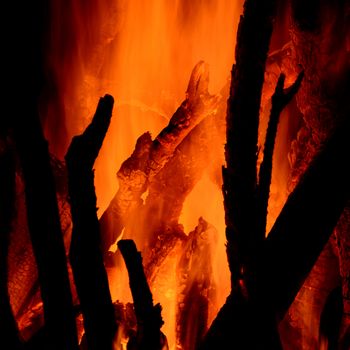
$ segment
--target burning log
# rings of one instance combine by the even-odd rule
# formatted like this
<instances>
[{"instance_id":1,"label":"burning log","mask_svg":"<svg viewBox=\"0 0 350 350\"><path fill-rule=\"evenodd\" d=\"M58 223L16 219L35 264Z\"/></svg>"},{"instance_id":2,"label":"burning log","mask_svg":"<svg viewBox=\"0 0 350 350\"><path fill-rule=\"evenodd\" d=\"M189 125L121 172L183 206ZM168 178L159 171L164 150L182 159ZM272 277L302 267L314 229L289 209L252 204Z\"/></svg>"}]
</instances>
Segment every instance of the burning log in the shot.
<instances>
[{"instance_id":1,"label":"burning log","mask_svg":"<svg viewBox=\"0 0 350 350\"><path fill-rule=\"evenodd\" d=\"M1 334L0 338L3 344L11 349L16 350L22 349L22 345L20 341L16 322L12 312L8 291L8 270L7 259L8 255L9 237L11 232L12 220L14 216L15 206L15 164L13 151L5 140L0 139L0 311L0 330Z\"/></svg>"},{"instance_id":2,"label":"burning log","mask_svg":"<svg viewBox=\"0 0 350 350\"><path fill-rule=\"evenodd\" d=\"M246 0L244 7L244 12L239 24L236 48L236 64L232 70L231 88L226 120L227 126L225 152L227 167L223 169L223 175L224 183L223 188L225 211L227 250L229 265L232 276L231 280L232 288L240 289L240 283L249 273L252 256L252 246L256 246L262 239L256 231L256 206L255 199L257 182L256 175L259 114L266 62L276 7L276 1L261 2L252 0Z\"/></svg>"},{"instance_id":3,"label":"burning log","mask_svg":"<svg viewBox=\"0 0 350 350\"><path fill-rule=\"evenodd\" d=\"M257 205L256 201L257 181L256 175L259 114L266 62L276 7L276 1L263 2L246 0L244 7L244 12L239 24L236 48L236 64L232 70L232 75L230 97L228 101L225 154L227 167L223 169L223 191L224 199L228 260L231 273L231 284L232 292L210 328L202 345L203 350L215 347L223 347L227 344L241 348L256 348L260 347L277 349L281 348L274 318L265 302L264 298L257 295L254 284L256 277L256 251L264 238L257 229ZM254 340L250 335L253 328L255 335ZM232 336L232 329L236 330Z\"/></svg>"},{"instance_id":4,"label":"burning log","mask_svg":"<svg viewBox=\"0 0 350 350\"><path fill-rule=\"evenodd\" d=\"M119 185L118 191L112 200L109 206L100 219L101 235L103 238L103 251L107 251L110 245L115 242L124 227L128 217L128 214L142 205L142 201L141 196L145 191L147 187L147 182L146 165L149 159L150 150L153 142L149 133L145 133L138 138L134 151L130 157L125 161L123 163L117 174Z\"/></svg>"},{"instance_id":5,"label":"burning log","mask_svg":"<svg viewBox=\"0 0 350 350\"><path fill-rule=\"evenodd\" d=\"M11 236L8 257L8 282L10 293L13 312L18 322L23 339L27 341L27 337L22 334L28 332L23 329L28 325L26 313L31 313L31 309L38 303L40 292L37 268L28 230L25 202L24 185L20 172L16 178L16 216L13 225L13 231ZM66 252L68 251L71 235L71 222L70 207L68 201L66 168L65 163L50 155L50 161L55 181L57 193L57 200L61 225ZM73 303L76 295L73 289Z\"/></svg>"},{"instance_id":6,"label":"burning log","mask_svg":"<svg viewBox=\"0 0 350 350\"><path fill-rule=\"evenodd\" d=\"M192 190L209 164L208 160L212 158L214 153L221 147L217 145L217 136L218 132L216 126L217 116L213 115L206 118L192 130L175 151L173 156L155 178L149 187L149 194L142 212L141 221L135 225L142 224L143 221L147 222L144 235L147 240L145 245L146 249L145 256L145 271L149 281L153 281L159 268L169 253L173 250L177 243L185 238L183 231L178 222L185 199Z\"/></svg>"},{"instance_id":7,"label":"burning log","mask_svg":"<svg viewBox=\"0 0 350 350\"><path fill-rule=\"evenodd\" d=\"M129 339L128 345L128 349L133 350L143 349L162 350L165 346L167 349L167 341L164 335L160 330L161 327L164 323L161 316L161 304L153 305L153 298L144 273L141 254L137 250L135 243L131 240L122 240L118 242L118 246L124 259L129 275L130 287L134 302L134 306L137 323L137 332L134 338Z\"/></svg>"},{"instance_id":8,"label":"burning log","mask_svg":"<svg viewBox=\"0 0 350 350\"><path fill-rule=\"evenodd\" d=\"M116 330L116 326L106 271L104 267L100 244L100 238L99 225L96 212L96 197L94 187L94 180L93 165L98 154L109 125L113 106L113 98L108 95L100 99L96 112L91 123L82 135L74 137L66 155L66 160L68 172L68 181L73 227L70 251L70 258L75 282L82 309L87 342L91 349L108 350L113 349L113 340Z\"/></svg>"},{"instance_id":9,"label":"burning log","mask_svg":"<svg viewBox=\"0 0 350 350\"><path fill-rule=\"evenodd\" d=\"M141 196L146 190L155 177L172 156L176 148L196 125L207 116L214 113L218 98L209 94L208 90L209 74L207 65L202 60L194 68L192 72L186 93L186 98L171 118L168 125L163 129L152 143L149 133L144 134L138 139L135 150L129 159L124 162L117 174L120 186L118 191L100 220L102 236L107 239L103 244L106 249L116 240L129 217L132 210L139 207L142 202Z\"/></svg>"},{"instance_id":10,"label":"burning log","mask_svg":"<svg viewBox=\"0 0 350 350\"><path fill-rule=\"evenodd\" d=\"M345 160L350 151L350 144L348 136L350 131L349 121L341 126L324 146L322 151L312 163L289 198L271 231L265 243L261 259L261 265L264 272L264 284L269 286L269 295L278 314L282 317L294 299L301 285L310 271L321 251L328 240L346 204L350 194L349 179L350 173ZM297 250L298 255L294 256Z\"/></svg>"},{"instance_id":11,"label":"burning log","mask_svg":"<svg viewBox=\"0 0 350 350\"><path fill-rule=\"evenodd\" d=\"M224 186L223 184L228 259L231 272L231 282L232 292L211 327L202 346L206 349L234 342L238 347L253 348L259 347L279 349L281 346L273 314L269 308L266 296L257 286L264 273L258 269L257 253L265 237L267 206L271 179L272 157L278 121L280 113L297 91L301 83L302 75L300 75L288 94L283 94L284 78L283 74L280 78L274 95L270 121L267 133L264 158L260 172L259 186L256 177L258 130L262 89L268 50L276 7L275 0L262 4L249 0L245 2L244 13L241 19L237 36L236 59L237 65L233 66L230 97L228 102L227 119L227 142L225 148L227 167L223 169ZM229 325L236 324L234 340L230 334ZM259 339L248 339L252 328ZM252 317L256 321L249 326Z\"/></svg>"},{"instance_id":12,"label":"burning log","mask_svg":"<svg viewBox=\"0 0 350 350\"><path fill-rule=\"evenodd\" d=\"M347 41L349 36L348 23L349 4L345 2L328 2L314 1L306 4L296 0L292 2L292 19L291 34L294 51L293 56L297 64L302 64L305 69L305 77L304 82L297 97L297 102L303 118L303 125L298 134L298 138L293 142L290 154L292 173L290 180L290 190L295 187L311 160L325 141L339 125L343 119L349 119L349 112L348 95L350 79ZM338 243L340 272L342 277L344 313L343 328L349 328L350 321L346 321L347 295L346 289L349 289L349 280L346 276L347 256L343 249L349 244L346 232L349 225L349 217L346 213L349 209L347 208L339 221L332 241L336 238ZM296 312L293 304L288 313L292 314ZM314 290L315 297L323 291L319 291ZM299 331L299 339L304 338L305 331L303 335Z\"/></svg>"},{"instance_id":13,"label":"burning log","mask_svg":"<svg viewBox=\"0 0 350 350\"><path fill-rule=\"evenodd\" d=\"M193 231L189 233L187 240L183 242L182 249L182 254L179 260L177 268L178 284L179 293L178 293L177 326L177 348L180 349L192 350L197 349L208 327L208 319L210 303L215 293L212 278L211 250L210 243L216 240L218 234L214 227L208 224L203 218L199 218L198 226Z\"/></svg>"},{"instance_id":14,"label":"burning log","mask_svg":"<svg viewBox=\"0 0 350 350\"><path fill-rule=\"evenodd\" d=\"M30 107L26 117L17 121L14 130L14 138L20 161L25 187L25 196L29 231L33 247L34 254L38 269L41 294L44 306L45 325L44 338L44 346L48 346L53 349L78 349L75 321L68 275L67 270L67 264L61 229L54 182L47 143L43 135L36 106L31 100L26 104Z\"/></svg>"}]
</instances>

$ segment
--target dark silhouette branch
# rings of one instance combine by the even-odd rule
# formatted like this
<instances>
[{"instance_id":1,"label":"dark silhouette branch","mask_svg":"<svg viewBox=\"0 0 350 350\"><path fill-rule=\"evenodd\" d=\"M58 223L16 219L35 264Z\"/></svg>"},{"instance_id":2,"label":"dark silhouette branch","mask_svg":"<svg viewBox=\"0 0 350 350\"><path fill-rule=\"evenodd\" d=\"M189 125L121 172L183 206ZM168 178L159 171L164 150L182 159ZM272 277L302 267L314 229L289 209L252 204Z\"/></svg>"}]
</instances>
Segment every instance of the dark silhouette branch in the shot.
<instances>
[{"instance_id":1,"label":"dark silhouette branch","mask_svg":"<svg viewBox=\"0 0 350 350\"><path fill-rule=\"evenodd\" d=\"M107 95L100 100L91 123L81 135L74 137L65 157L68 171L68 187L70 199L73 226L70 253L70 258L75 282L83 315L87 342L91 350L113 350L113 340L116 330L116 325L106 271L104 266L100 243L100 237L99 224L96 212L96 197L94 185L94 178L93 165L101 147L110 122L114 102L112 96Z\"/></svg>"},{"instance_id":2,"label":"dark silhouette branch","mask_svg":"<svg viewBox=\"0 0 350 350\"><path fill-rule=\"evenodd\" d=\"M278 125L281 113L297 92L301 84L304 74L302 71L295 82L288 89L284 90L285 75L281 74L277 83L274 95L272 97L272 105L265 141L263 161L260 166L259 175L259 182L257 190L257 230L262 239L265 237L269 195L272 173L272 167L273 155Z\"/></svg>"},{"instance_id":3,"label":"dark silhouette branch","mask_svg":"<svg viewBox=\"0 0 350 350\"><path fill-rule=\"evenodd\" d=\"M0 311L0 338L3 346L7 347L7 349L19 350L23 348L20 340L16 322L12 312L8 291L8 286L7 282L8 276L8 264L7 264L9 240L12 229L12 222L15 210L15 165L14 152L7 142L1 138L0 141Z\"/></svg>"},{"instance_id":4,"label":"dark silhouette branch","mask_svg":"<svg viewBox=\"0 0 350 350\"><path fill-rule=\"evenodd\" d=\"M129 340L128 348L142 350L159 350L163 349L166 340L160 329L164 322L163 321L161 315L161 308L160 303L154 306L152 294L147 282L145 274L143 269L141 253L137 251L134 241L130 240L122 240L118 242L118 246L124 259L128 271L130 287L133 298L135 312L137 323L137 333L135 338Z\"/></svg>"},{"instance_id":5,"label":"dark silhouette branch","mask_svg":"<svg viewBox=\"0 0 350 350\"><path fill-rule=\"evenodd\" d=\"M259 116L262 90L264 79L265 68L276 8L276 0L264 1L246 0L238 28L236 49L235 53L236 63L232 69L232 75L230 95L228 102L226 121L227 126L225 152L226 166L223 170L223 189L225 213L228 261L231 273L231 283L233 288L240 288L240 283L249 272L248 266L252 257L252 246L256 246L261 238L256 233L256 205L255 201L257 181L257 151Z\"/></svg>"},{"instance_id":6,"label":"dark silhouette branch","mask_svg":"<svg viewBox=\"0 0 350 350\"><path fill-rule=\"evenodd\" d=\"M25 196L29 231L33 247L34 254L37 265L41 294L44 306L45 328L45 343L47 348L60 350L78 348L76 330L75 319L72 302L72 298L68 275L66 257L60 222L54 179L52 172L47 142L44 138L40 123L36 103L27 100L28 113L24 117L20 116L16 119L14 130L14 140L19 157L25 186Z\"/></svg>"}]
</instances>

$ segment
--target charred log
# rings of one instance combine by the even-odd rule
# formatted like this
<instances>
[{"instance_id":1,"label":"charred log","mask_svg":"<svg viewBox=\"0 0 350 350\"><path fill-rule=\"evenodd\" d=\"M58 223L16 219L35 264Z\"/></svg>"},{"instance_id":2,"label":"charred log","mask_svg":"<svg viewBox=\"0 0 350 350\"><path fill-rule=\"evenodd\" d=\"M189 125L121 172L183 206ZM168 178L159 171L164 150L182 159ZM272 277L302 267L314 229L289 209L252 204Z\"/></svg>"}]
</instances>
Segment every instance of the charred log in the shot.
<instances>
[{"instance_id":1,"label":"charred log","mask_svg":"<svg viewBox=\"0 0 350 350\"><path fill-rule=\"evenodd\" d=\"M186 99L176 111L170 120L168 125L163 129L153 142L148 133L141 136L138 140L134 151L130 158L123 163L117 174L120 186L118 191L106 211L101 218L102 236L107 238L103 245L107 250L119 235L132 210L139 207L142 202L141 196L147 189L149 185L172 156L176 148L184 139L194 127L200 123L205 117L215 112L218 97L210 95L208 91L209 75L207 64L201 61L194 68L192 72L186 93ZM108 225L110 221L113 225Z\"/></svg>"},{"instance_id":2,"label":"charred log","mask_svg":"<svg viewBox=\"0 0 350 350\"><path fill-rule=\"evenodd\" d=\"M294 299L302 284L328 240L346 204L350 194L349 178L350 171L345 160L350 152L350 143L348 137L350 130L348 121L340 127L325 145L323 149L310 166L289 198L271 231L265 243L261 261L264 271L264 284L269 286L270 296L274 306L279 315L283 316ZM298 252L297 257L294 252Z\"/></svg>"},{"instance_id":3,"label":"charred log","mask_svg":"<svg viewBox=\"0 0 350 350\"><path fill-rule=\"evenodd\" d=\"M276 7L276 1L266 1L262 2L251 0L246 0L244 7L244 11L238 28L236 50L236 64L232 70L231 88L226 120L227 124L225 154L227 167L223 169L224 184L223 188L225 211L227 246L227 251L232 280L232 288L239 288L239 282L248 271L247 267L252 256L252 247L262 240L256 233L256 205L255 200L257 181L256 173L259 114L266 62Z\"/></svg>"},{"instance_id":4,"label":"charred log","mask_svg":"<svg viewBox=\"0 0 350 350\"><path fill-rule=\"evenodd\" d=\"M25 187L25 193L28 224L35 258L37 264L42 297L44 304L44 310L46 327L47 343L53 349L77 348L77 339L71 292L69 283L66 258L62 235L54 181L50 161L47 143L43 136L38 116L37 107L29 102L29 115L25 118L21 118L21 124L16 125L14 136L16 147L19 155Z\"/></svg>"},{"instance_id":5,"label":"charred log","mask_svg":"<svg viewBox=\"0 0 350 350\"><path fill-rule=\"evenodd\" d=\"M113 105L113 98L108 95L100 99L96 112L91 123L81 135L74 137L66 155L66 160L68 172L68 181L73 227L70 251L70 258L75 282L82 310L87 341L91 349L108 350L113 349L113 340L116 330L116 325L106 271L104 267L101 249L99 225L96 210L96 198L94 186L94 180L93 165L98 154L110 122Z\"/></svg>"},{"instance_id":6,"label":"charred log","mask_svg":"<svg viewBox=\"0 0 350 350\"><path fill-rule=\"evenodd\" d=\"M147 220L147 224L144 230L144 235L147 239L145 259L145 271L149 280L152 281L157 273L157 270L168 255L174 248L176 244L185 238L183 231L178 222L185 199L202 176L209 164L209 160L213 158L216 151L220 150L220 145L217 145L218 136L218 132L216 124L218 116L214 115L208 117L194 128L176 149L173 156L153 180L149 187L149 193L144 207L142 211L141 222Z\"/></svg>"},{"instance_id":7,"label":"charred log","mask_svg":"<svg viewBox=\"0 0 350 350\"><path fill-rule=\"evenodd\" d=\"M137 332L135 337L130 339L128 345L128 349L139 350L161 350L166 343L166 339L160 329L164 322L163 321L161 315L161 304L153 305L153 299L152 294L148 285L142 264L142 258L140 252L138 252L135 243L131 240L122 240L118 242L118 246L124 259L129 275L129 280L131 292L133 297L135 313L137 322Z\"/></svg>"},{"instance_id":8,"label":"charred log","mask_svg":"<svg viewBox=\"0 0 350 350\"><path fill-rule=\"evenodd\" d=\"M350 80L349 75L348 45L349 29L348 25L349 7L349 2L313 1L303 4L299 1L292 1L292 19L291 34L294 51L294 60L305 68L305 76L303 84L297 97L298 106L303 115L304 127L299 131L297 139L293 142L290 157L292 169L291 184L289 188L293 189L312 159L324 142L343 119L349 119L348 93ZM349 245L348 233L349 227L348 207L340 218L335 232L338 248L340 271L342 278L344 311L342 336L346 335L346 329L350 329L350 322L346 314L350 311L346 289L349 290L348 267L348 256L345 252L344 248ZM288 313L288 317L298 311L293 304ZM315 297L323 291L314 291Z\"/></svg>"},{"instance_id":9,"label":"charred log","mask_svg":"<svg viewBox=\"0 0 350 350\"><path fill-rule=\"evenodd\" d=\"M23 348L19 338L17 324L13 315L8 292L8 263L7 265L8 251L10 234L12 230L12 221L14 216L15 206L15 163L13 150L9 146L6 141L1 139L0 142L0 311L1 309L0 318L0 338L4 346L5 346L9 349L18 350Z\"/></svg>"},{"instance_id":10,"label":"charred log","mask_svg":"<svg viewBox=\"0 0 350 350\"><path fill-rule=\"evenodd\" d=\"M142 201L141 196L145 191L147 187L147 182L146 165L148 161L152 142L151 136L148 132L139 137L136 143L135 149L131 156L122 164L117 174L119 186L118 191L112 200L109 206L100 219L100 224L103 246L103 251L106 252L111 244L114 243L124 227L128 218L128 214L142 205Z\"/></svg>"},{"instance_id":11,"label":"charred log","mask_svg":"<svg viewBox=\"0 0 350 350\"><path fill-rule=\"evenodd\" d=\"M177 348L180 349L192 350L197 349L207 330L210 302L214 298L215 290L213 284L211 253L210 243L216 241L217 237L217 232L214 227L207 223L203 218L199 218L199 222L195 230L189 233L187 240L183 242L182 249L182 254L177 265L178 289L177 325L176 331L177 335Z\"/></svg>"}]
</instances>

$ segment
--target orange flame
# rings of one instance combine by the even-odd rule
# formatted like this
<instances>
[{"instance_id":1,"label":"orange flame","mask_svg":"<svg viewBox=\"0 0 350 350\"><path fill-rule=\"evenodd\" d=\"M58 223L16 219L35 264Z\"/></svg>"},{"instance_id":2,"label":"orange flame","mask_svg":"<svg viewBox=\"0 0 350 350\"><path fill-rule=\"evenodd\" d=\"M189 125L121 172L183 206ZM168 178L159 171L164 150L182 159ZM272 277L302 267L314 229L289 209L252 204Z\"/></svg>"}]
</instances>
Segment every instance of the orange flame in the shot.
<instances>
[{"instance_id":1,"label":"orange flame","mask_svg":"<svg viewBox=\"0 0 350 350\"><path fill-rule=\"evenodd\" d=\"M52 7L51 43L48 54L48 72L53 82L55 93L43 102L43 111L46 115L46 133L54 152L62 156L65 152L71 137L83 130L94 111L98 97L107 92L115 97L116 103L111 125L95 166L95 184L100 216L119 187L115 175L121 164L132 152L137 138L147 130L154 136L165 127L169 119L184 98L188 78L193 67L201 59L210 64L210 88L213 93L218 93L226 84L233 63L236 33L239 17L242 11L243 0L199 1L176 0L172 1L148 0L103 0L98 2L78 0L67 4L54 0ZM200 215L218 229L219 241L212 244L213 268L218 293L211 316L211 320L228 295L230 281L225 250L225 231L223 201L220 187L211 180L208 175L204 175L185 202L180 219L187 233L195 227ZM174 264L169 263L164 268L168 276L167 285L153 290L156 303L160 301L164 309L165 326L164 331L172 347L175 342L175 277ZM109 275L113 299L131 301L126 271L114 271ZM269 210L275 217L286 197L286 192L278 192L285 187L287 165L282 161L282 168L275 173L272 195L280 195L275 201L278 208ZM224 140L220 140L223 154ZM286 148L284 144L276 156Z\"/></svg>"}]
</instances>

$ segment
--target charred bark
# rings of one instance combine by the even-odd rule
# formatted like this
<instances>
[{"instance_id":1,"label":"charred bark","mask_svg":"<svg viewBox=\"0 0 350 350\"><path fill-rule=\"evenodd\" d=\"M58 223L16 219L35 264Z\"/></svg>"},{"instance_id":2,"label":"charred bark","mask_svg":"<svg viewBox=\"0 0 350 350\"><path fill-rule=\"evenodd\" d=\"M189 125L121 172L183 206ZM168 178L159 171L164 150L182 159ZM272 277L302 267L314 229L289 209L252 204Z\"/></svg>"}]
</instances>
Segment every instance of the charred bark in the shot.
<instances>
[{"instance_id":1,"label":"charred bark","mask_svg":"<svg viewBox=\"0 0 350 350\"><path fill-rule=\"evenodd\" d=\"M54 181L50 161L47 143L42 133L37 111L37 107L32 101L28 103L28 113L26 118L20 118L20 123L16 124L14 136L17 151L19 155L25 187L25 193L28 224L35 258L37 264L42 297L44 304L44 311L46 327L47 345L54 349L77 348L76 330L71 293L68 276L66 256L63 242Z\"/></svg>"},{"instance_id":2,"label":"charred bark","mask_svg":"<svg viewBox=\"0 0 350 350\"><path fill-rule=\"evenodd\" d=\"M320 153L310 166L289 198L271 231L264 245L261 259L262 273L264 280L261 284L269 285L269 298L273 301L272 305L280 317L284 315L328 240L349 198L350 192L350 169L345 161L350 153L350 142L348 136L350 131L349 122L343 123L325 145Z\"/></svg>"},{"instance_id":3,"label":"charred bark","mask_svg":"<svg viewBox=\"0 0 350 350\"><path fill-rule=\"evenodd\" d=\"M324 142L341 123L345 119L349 119L348 93L350 86L350 69L348 57L349 19L349 1L323 1L315 0L304 4L300 1L292 0L292 24L290 30L294 52L294 60L305 68L305 78L297 98L298 107L302 113L304 124L298 134L298 138L293 142L290 157L292 165L291 188L294 187L312 159ZM349 273L348 254L344 253L349 245L348 233L349 223L348 206L338 223L335 232L338 246L337 250L339 257L340 273L342 277L344 310L343 321L344 336L346 328L350 329L350 319L346 316L350 311L348 300L349 281L347 277ZM295 312L293 304L287 314L291 314ZM314 290L315 297L323 291ZM299 338L303 337L300 332ZM331 240L336 240L333 236Z\"/></svg>"},{"instance_id":4,"label":"charred bark","mask_svg":"<svg viewBox=\"0 0 350 350\"><path fill-rule=\"evenodd\" d=\"M240 283L249 273L250 261L254 255L251 249L263 239L256 233L256 205L255 201L257 181L257 151L259 114L266 62L276 7L276 0L262 1L246 0L244 7L244 12L239 23L235 56L236 56L236 64L232 70L232 75L230 97L228 101L226 121L227 125L225 150L226 166L223 170L224 183L223 188L225 211L227 246L227 251L231 276L232 288L239 288Z\"/></svg>"},{"instance_id":5,"label":"charred bark","mask_svg":"<svg viewBox=\"0 0 350 350\"><path fill-rule=\"evenodd\" d=\"M3 345L8 349L19 350L23 348L20 340L16 321L12 312L8 290L8 268L7 259L8 257L9 237L12 231L12 222L15 210L15 163L13 150L9 146L4 140L0 139L0 311L0 339Z\"/></svg>"},{"instance_id":6,"label":"charred bark","mask_svg":"<svg viewBox=\"0 0 350 350\"><path fill-rule=\"evenodd\" d=\"M113 244L124 228L128 218L128 214L142 205L141 195L147 190L147 182L146 165L148 161L151 146L153 142L149 133L145 133L139 137L136 143L135 150L127 160L123 162L117 174L119 189L106 210L103 214L99 221L100 225L103 247L103 251L106 252L112 243Z\"/></svg>"},{"instance_id":7,"label":"charred bark","mask_svg":"<svg viewBox=\"0 0 350 350\"><path fill-rule=\"evenodd\" d=\"M206 222L203 218L199 218L198 225L194 231L190 232L187 239L183 242L182 249L182 254L177 265L178 287L177 315L176 318L177 348L180 349L192 350L197 349L207 330L210 304L214 297L215 293L212 271L211 242L216 242L218 234L215 228Z\"/></svg>"},{"instance_id":8,"label":"charred bark","mask_svg":"<svg viewBox=\"0 0 350 350\"><path fill-rule=\"evenodd\" d=\"M178 222L185 199L202 176L209 163L209 160L213 157L213 153L220 147L216 143L217 138L216 121L217 116L209 116L194 128L176 149L173 156L155 178L149 187L149 194L142 212L141 221L148 222L144 230L146 238L145 272L150 281L154 280L157 270L171 250L175 247L177 243L185 238L183 231Z\"/></svg>"},{"instance_id":9,"label":"charred bark","mask_svg":"<svg viewBox=\"0 0 350 350\"><path fill-rule=\"evenodd\" d=\"M228 261L231 273L231 283L232 293L209 330L202 346L203 350L230 344L240 349L247 348L277 349L281 347L274 318L263 298L256 291L257 265L256 254L264 237L258 229L257 218L257 152L259 115L266 62L276 9L276 1L263 2L247 0L244 6L244 11L239 24L236 49L236 64L232 70L231 90L227 108L226 127L226 141L225 150L226 166L223 170L223 191L224 199ZM254 338L250 337L252 331L256 334ZM230 329L233 323L234 335Z\"/></svg>"},{"instance_id":10,"label":"charred bark","mask_svg":"<svg viewBox=\"0 0 350 350\"><path fill-rule=\"evenodd\" d=\"M147 132L138 139L135 150L129 159L126 160L117 174L120 186L118 191L105 212L101 218L101 228L102 236L107 238L103 244L104 249L108 249L111 244L115 242L131 213L134 209L139 207L142 202L141 196L147 189L149 185L172 156L177 146L182 142L192 129L202 121L207 116L214 113L216 105L218 101L217 97L210 95L208 91L209 77L209 73L207 65L201 60L194 68L192 72L186 93L186 98L171 118L168 125L163 129L153 142Z\"/></svg>"},{"instance_id":11,"label":"charred bark","mask_svg":"<svg viewBox=\"0 0 350 350\"><path fill-rule=\"evenodd\" d=\"M10 17L15 14L22 40L20 45L10 33L5 41L5 51L12 53L5 64L7 68L5 86L8 95L4 98L5 112L14 130L14 140L24 180L26 207L28 219L28 224L36 262L38 267L39 279L44 307L44 313L46 325L45 334L45 344L46 348L61 350L69 348L74 350L78 348L74 315L67 270L67 264L58 212L55 189L50 162L47 142L44 138L40 122L40 113L38 104L42 91L42 87L45 82L45 58L43 57L45 36L48 32L48 20L47 11L49 4L47 0L41 0L33 4L21 3L21 7L7 2L5 11ZM26 59L23 59L23 52L26 52Z\"/></svg>"},{"instance_id":12,"label":"charred bark","mask_svg":"<svg viewBox=\"0 0 350 350\"><path fill-rule=\"evenodd\" d=\"M116 330L116 325L106 271L104 267L101 249L99 225L96 210L96 198L94 186L94 180L93 165L98 154L110 122L113 105L113 98L107 95L100 99L96 112L91 123L81 135L74 137L66 155L66 160L68 172L68 183L73 225L72 237L70 251L70 258L75 282L82 310L87 341L91 349L108 350L113 349L113 340Z\"/></svg>"},{"instance_id":13,"label":"charred bark","mask_svg":"<svg viewBox=\"0 0 350 350\"><path fill-rule=\"evenodd\" d=\"M153 305L153 299L151 291L148 285L142 264L142 260L141 253L137 251L135 243L131 240L122 240L118 242L118 246L124 259L129 275L129 280L131 292L133 297L135 313L137 322L137 332L134 338L129 339L128 349L137 350L161 350L166 343L166 339L160 329L164 322L163 321L161 315L161 304Z\"/></svg>"}]
</instances>

